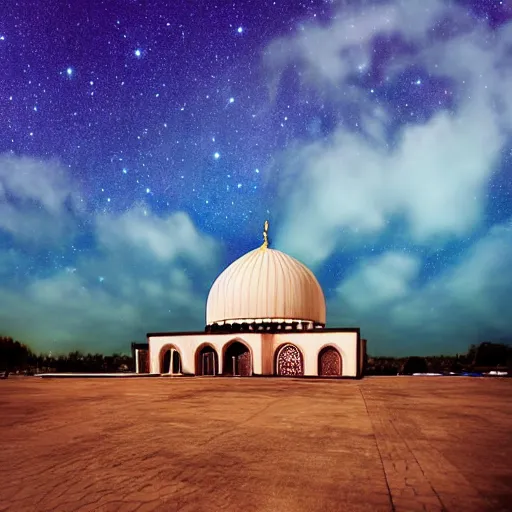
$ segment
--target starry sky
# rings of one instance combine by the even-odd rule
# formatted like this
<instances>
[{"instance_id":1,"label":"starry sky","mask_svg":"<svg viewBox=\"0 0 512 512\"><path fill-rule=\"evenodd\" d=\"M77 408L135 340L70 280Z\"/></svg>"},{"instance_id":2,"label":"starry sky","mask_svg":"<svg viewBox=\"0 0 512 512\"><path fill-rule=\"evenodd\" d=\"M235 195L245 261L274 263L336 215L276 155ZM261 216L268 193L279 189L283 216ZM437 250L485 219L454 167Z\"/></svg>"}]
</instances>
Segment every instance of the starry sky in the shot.
<instances>
[{"instance_id":1,"label":"starry sky","mask_svg":"<svg viewBox=\"0 0 512 512\"><path fill-rule=\"evenodd\" d=\"M38 351L129 352L131 341L144 341L146 332L204 329L205 298L214 279L231 261L261 244L263 221L269 218L271 245L301 260L315 272L326 294L329 326L360 327L371 355L411 355L465 352L470 343L512 339L512 4L509 0L305 1L278 0L201 2L152 0L4 0L0 31L0 333L20 339Z\"/></svg>"}]
</instances>

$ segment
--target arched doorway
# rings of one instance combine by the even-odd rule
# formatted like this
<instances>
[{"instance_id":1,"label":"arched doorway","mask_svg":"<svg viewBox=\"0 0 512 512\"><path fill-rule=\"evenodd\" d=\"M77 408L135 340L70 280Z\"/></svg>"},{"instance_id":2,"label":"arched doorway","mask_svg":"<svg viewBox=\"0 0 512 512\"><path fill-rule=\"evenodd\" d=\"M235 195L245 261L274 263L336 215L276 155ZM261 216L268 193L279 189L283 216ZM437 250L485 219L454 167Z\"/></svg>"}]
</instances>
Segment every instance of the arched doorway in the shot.
<instances>
[{"instance_id":1,"label":"arched doorway","mask_svg":"<svg viewBox=\"0 0 512 512\"><path fill-rule=\"evenodd\" d=\"M163 358L162 357L160 372L161 374L170 373L171 368L170 367L171 351L170 349L166 351L165 352Z\"/></svg>"},{"instance_id":2,"label":"arched doorway","mask_svg":"<svg viewBox=\"0 0 512 512\"><path fill-rule=\"evenodd\" d=\"M182 366L180 353L173 347L164 347L161 352L160 359L160 373L163 374L173 374L171 375L181 374L181 368Z\"/></svg>"},{"instance_id":3,"label":"arched doorway","mask_svg":"<svg viewBox=\"0 0 512 512\"><path fill-rule=\"evenodd\" d=\"M196 352L196 375L207 375L211 376L218 375L218 356L216 350L210 345L204 345L198 348Z\"/></svg>"},{"instance_id":4,"label":"arched doorway","mask_svg":"<svg viewBox=\"0 0 512 512\"><path fill-rule=\"evenodd\" d=\"M287 344L278 350L276 360L276 371L277 375L290 376L300 376L304 374L303 367L303 361L301 352L295 345Z\"/></svg>"},{"instance_id":5,"label":"arched doorway","mask_svg":"<svg viewBox=\"0 0 512 512\"><path fill-rule=\"evenodd\" d=\"M338 350L331 346L327 346L322 349L319 353L318 358L318 376L342 376L342 358Z\"/></svg>"},{"instance_id":6,"label":"arched doorway","mask_svg":"<svg viewBox=\"0 0 512 512\"><path fill-rule=\"evenodd\" d=\"M224 352L223 365L223 375L240 376L252 376L252 359L249 347L243 343L238 341L234 341L228 345Z\"/></svg>"}]
</instances>

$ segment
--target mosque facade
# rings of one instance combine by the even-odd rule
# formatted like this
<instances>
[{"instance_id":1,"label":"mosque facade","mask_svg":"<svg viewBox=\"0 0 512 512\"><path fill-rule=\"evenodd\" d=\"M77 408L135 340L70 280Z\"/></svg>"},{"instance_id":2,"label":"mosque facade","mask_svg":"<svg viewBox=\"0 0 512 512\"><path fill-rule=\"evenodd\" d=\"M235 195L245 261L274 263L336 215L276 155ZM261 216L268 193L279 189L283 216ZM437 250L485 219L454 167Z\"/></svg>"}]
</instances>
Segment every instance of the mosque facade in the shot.
<instances>
[{"instance_id":1,"label":"mosque facade","mask_svg":"<svg viewBox=\"0 0 512 512\"><path fill-rule=\"evenodd\" d=\"M206 326L203 332L159 332L147 334L147 344L131 344L137 372L166 375L227 376L287 376L292 377L309 376L363 378L366 355L366 340L361 339L359 328L326 328L326 307L323 291L314 274L298 260L280 251L270 248L268 242L268 223L266 221L262 246L237 259L220 274L211 287L206 304Z\"/></svg>"}]
</instances>

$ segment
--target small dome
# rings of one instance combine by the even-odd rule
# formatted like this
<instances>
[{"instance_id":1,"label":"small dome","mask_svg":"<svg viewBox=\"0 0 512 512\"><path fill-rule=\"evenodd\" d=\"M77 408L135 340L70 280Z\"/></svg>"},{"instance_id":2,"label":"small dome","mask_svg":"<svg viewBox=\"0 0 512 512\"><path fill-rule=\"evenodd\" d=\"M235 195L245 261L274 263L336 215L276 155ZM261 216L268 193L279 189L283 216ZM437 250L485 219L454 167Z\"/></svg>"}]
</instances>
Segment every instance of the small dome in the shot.
<instances>
[{"instance_id":1,"label":"small dome","mask_svg":"<svg viewBox=\"0 0 512 512\"><path fill-rule=\"evenodd\" d=\"M228 322L276 321L299 321L314 322L325 325L326 311L324 294L314 274L304 265L294 258L280 251L267 248L266 242L263 246L246 254L234 262L223 271L213 284L208 297L206 309L206 325Z\"/></svg>"}]
</instances>

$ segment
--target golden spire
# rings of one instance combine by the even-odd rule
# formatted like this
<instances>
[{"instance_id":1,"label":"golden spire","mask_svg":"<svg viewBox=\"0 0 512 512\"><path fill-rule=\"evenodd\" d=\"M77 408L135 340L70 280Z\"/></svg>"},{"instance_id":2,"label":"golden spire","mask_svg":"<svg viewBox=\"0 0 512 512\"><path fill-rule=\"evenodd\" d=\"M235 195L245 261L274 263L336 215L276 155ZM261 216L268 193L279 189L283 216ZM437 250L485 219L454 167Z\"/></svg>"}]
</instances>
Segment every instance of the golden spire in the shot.
<instances>
[{"instance_id":1,"label":"golden spire","mask_svg":"<svg viewBox=\"0 0 512 512\"><path fill-rule=\"evenodd\" d=\"M269 223L267 219L264 224L264 228L263 235L264 241L261 247L262 249L266 249L267 248L269 244L268 239L268 235Z\"/></svg>"}]
</instances>

